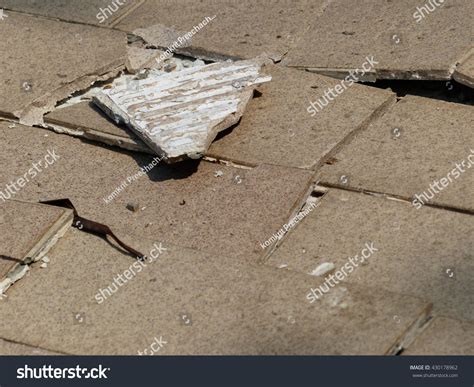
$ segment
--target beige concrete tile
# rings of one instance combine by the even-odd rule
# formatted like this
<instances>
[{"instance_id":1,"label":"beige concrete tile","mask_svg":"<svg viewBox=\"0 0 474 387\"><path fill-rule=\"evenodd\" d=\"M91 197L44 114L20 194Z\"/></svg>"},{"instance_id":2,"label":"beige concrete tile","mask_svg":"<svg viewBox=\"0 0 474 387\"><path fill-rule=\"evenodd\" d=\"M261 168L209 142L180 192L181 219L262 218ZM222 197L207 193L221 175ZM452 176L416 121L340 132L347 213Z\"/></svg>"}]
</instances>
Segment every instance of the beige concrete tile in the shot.
<instances>
[{"instance_id":1,"label":"beige concrete tile","mask_svg":"<svg viewBox=\"0 0 474 387\"><path fill-rule=\"evenodd\" d=\"M228 56L242 58L252 58L265 52L271 55L276 59L280 59L301 36L307 28L308 24L322 9L324 1L318 0L309 1L305 0L292 1L286 0L274 0L262 2L257 2L248 0L240 1L226 0L222 1L206 0L198 2L183 0L174 1L164 0L146 2L122 20L116 27L131 32L138 28L142 28L157 24L175 26L177 30L187 33L207 17L216 17L194 35L192 42L193 52L202 54L206 57L212 57L214 52L220 56Z\"/></svg>"},{"instance_id":2,"label":"beige concrete tile","mask_svg":"<svg viewBox=\"0 0 474 387\"><path fill-rule=\"evenodd\" d=\"M48 356L61 355L61 354L38 348L33 347L19 343L10 342L0 338L0 356Z\"/></svg>"},{"instance_id":3,"label":"beige concrete tile","mask_svg":"<svg viewBox=\"0 0 474 387\"><path fill-rule=\"evenodd\" d=\"M208 152L208 156L235 161L239 163L255 165L265 163L304 168L313 168L320 164L323 158L336 148L349 136L379 114L394 98L393 94L386 91L358 85L353 85L331 101L321 110L312 115L307 110L310 103L319 100L329 88L333 88L340 83L338 80L278 66L265 67L265 72L272 75L272 81L258 88L263 94L250 102L240 123L229 133L214 142Z\"/></svg>"},{"instance_id":4,"label":"beige concrete tile","mask_svg":"<svg viewBox=\"0 0 474 387\"><path fill-rule=\"evenodd\" d=\"M358 134L351 142L336 153L330 165L324 165L320 174L320 179L325 182L341 185L345 180L341 176L347 176L345 186L355 189L375 191L411 199L419 199L413 203L417 207L424 203L428 203L474 211L474 197L471 192L474 185L474 144L472 140L472 130L474 122L474 112L472 107L417 97L406 97L398 103L379 120L374 122L368 129Z\"/></svg>"},{"instance_id":5,"label":"beige concrete tile","mask_svg":"<svg viewBox=\"0 0 474 387\"><path fill-rule=\"evenodd\" d=\"M350 0L346 1L332 1L320 16L312 20L312 28L302 36L295 48L291 49L284 63L291 66L314 69L322 73L343 74L352 69L360 69L367 56L373 56L379 63L375 66L378 79L449 79L454 65L471 49L474 38L472 19L474 4L471 0L455 0L445 3L439 8L427 6L435 11L419 10L428 2L417 2L410 0L403 0L380 2L369 0Z\"/></svg>"},{"instance_id":6,"label":"beige concrete tile","mask_svg":"<svg viewBox=\"0 0 474 387\"><path fill-rule=\"evenodd\" d=\"M157 354L162 355L184 354L381 354L392 351L428 312L428 305L419 299L356 286L346 288L320 304L310 304L305 298L305 291L319 281L313 278L269 267L253 265L221 255L205 254L163 243L165 251L141 270L134 268L135 276L112 287L112 280L135 263L132 259L121 254L98 237L73 229L56 247L52 253L50 267L35 274L12 290L7 303L0 303L0 334L5 338L72 354L136 354L151 345L156 338L166 342ZM393 322L393 315L400 316L400 323ZM108 286L113 291L104 291Z\"/></svg>"},{"instance_id":7,"label":"beige concrete tile","mask_svg":"<svg viewBox=\"0 0 474 387\"><path fill-rule=\"evenodd\" d=\"M126 33L102 28L50 20L12 12L0 24L0 35L9 37L0 42L0 51L4 53L0 60L1 75L0 112L21 117L26 124L39 123L43 113L50 111L58 100L64 99L76 90L88 88L93 81L110 76L124 65L126 53Z\"/></svg>"},{"instance_id":8,"label":"beige concrete tile","mask_svg":"<svg viewBox=\"0 0 474 387\"><path fill-rule=\"evenodd\" d=\"M474 88L474 54L473 54L460 64L456 69L453 76L455 80L467 86Z\"/></svg>"},{"instance_id":9,"label":"beige concrete tile","mask_svg":"<svg viewBox=\"0 0 474 387\"><path fill-rule=\"evenodd\" d=\"M71 0L50 0L46 1L38 0L0 0L0 8L53 18L69 21L106 26L112 24L115 20L140 3L138 0L84 0L79 1Z\"/></svg>"},{"instance_id":10,"label":"beige concrete tile","mask_svg":"<svg viewBox=\"0 0 474 387\"><path fill-rule=\"evenodd\" d=\"M44 130L19 126L9 129L7 123L0 123L0 144L4 150L0 156L0 182L7 182L25 173L49 149L54 149L60 158L55 164L41 172L33 182L23 188L15 197L31 201L49 200L68 197L75 205L80 215L108 225L130 245L159 236L179 245L231 256L257 257L263 252L259 243L281 227L296 209L300 207L312 181L312 172L289 168L265 165L252 169L242 169L204 162L190 162L173 166L159 165L140 177L141 168L151 166L153 156L123 153L83 143L78 139ZM142 210L132 212L125 208L129 202L137 202ZM19 160L18 154L26 155Z\"/></svg>"},{"instance_id":11,"label":"beige concrete tile","mask_svg":"<svg viewBox=\"0 0 474 387\"><path fill-rule=\"evenodd\" d=\"M86 101L55 110L45 116L45 122L48 126L52 126L54 130L66 132L75 136L119 147L130 150L154 154L147 145L140 140L131 130L124 125L117 125L98 108L91 102Z\"/></svg>"},{"instance_id":12,"label":"beige concrete tile","mask_svg":"<svg viewBox=\"0 0 474 387\"><path fill-rule=\"evenodd\" d=\"M474 320L472 305L474 290L471 279L474 272L474 248L472 236L474 232L474 216L427 207L417 210L409 203L385 199L349 191L331 189L322 199L321 204L298 224L269 259L268 264L276 266L286 265L290 269L309 274L324 263L334 263L334 273L322 274L327 277L344 268L346 275L340 274L336 281L362 285L366 284L398 293L420 297L433 303L435 311L454 318L469 320ZM323 287L322 294L329 289L329 295L333 290L334 280L330 279L328 284ZM366 243L379 250L369 253ZM362 250L369 258L362 260ZM353 258L358 253L359 260ZM329 296L324 293L321 298Z\"/></svg>"},{"instance_id":13,"label":"beige concrete tile","mask_svg":"<svg viewBox=\"0 0 474 387\"><path fill-rule=\"evenodd\" d=\"M444 317L436 317L428 326L403 353L403 355L409 355L428 356L433 355L448 356L461 355L468 356L474 354L474 324L471 322L461 321Z\"/></svg>"}]
</instances>

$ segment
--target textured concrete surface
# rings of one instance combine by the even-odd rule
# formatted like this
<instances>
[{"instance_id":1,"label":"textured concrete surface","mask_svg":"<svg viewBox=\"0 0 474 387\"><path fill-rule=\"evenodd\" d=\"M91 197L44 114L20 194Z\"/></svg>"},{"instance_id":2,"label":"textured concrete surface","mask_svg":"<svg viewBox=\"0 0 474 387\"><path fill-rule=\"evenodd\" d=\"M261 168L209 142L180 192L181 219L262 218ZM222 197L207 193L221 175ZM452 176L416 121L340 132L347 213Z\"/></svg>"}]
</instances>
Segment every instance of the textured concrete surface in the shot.
<instances>
[{"instance_id":1,"label":"textured concrete surface","mask_svg":"<svg viewBox=\"0 0 474 387\"><path fill-rule=\"evenodd\" d=\"M125 149L133 150L152 154L153 153L148 146L141 141L132 131L124 125L117 125L98 108L91 102L84 101L76 104L55 110L45 116L45 124L54 125L56 130L60 131L62 130L87 139L121 147Z\"/></svg>"},{"instance_id":2,"label":"textured concrete surface","mask_svg":"<svg viewBox=\"0 0 474 387\"><path fill-rule=\"evenodd\" d=\"M323 14L311 21L312 28L301 37L295 48L291 49L284 63L291 66L311 68L324 73L343 74L352 69L359 69L367 56L373 55L379 63L376 67L377 78L415 79L449 79L454 66L472 47L474 32L472 25L472 15L474 11L474 3L469 0L455 0L447 2L440 7L434 7L434 12L422 11L424 18L414 14L427 2L417 2L409 0L386 1L382 2L370 0L331 1Z\"/></svg>"},{"instance_id":3,"label":"textured concrete surface","mask_svg":"<svg viewBox=\"0 0 474 387\"><path fill-rule=\"evenodd\" d=\"M268 264L275 266L287 265L288 269L309 273L325 262L334 263L336 272L358 253L359 257L367 242L372 242L377 250L362 264L355 261L352 272L346 271L345 281L362 285L367 284L394 292L416 296L433 302L435 312L460 319L474 320L474 312L471 306L474 294L472 279L474 272L474 246L472 236L474 232L474 218L469 215L425 207L417 210L409 203L388 200L359 193L333 189L323 197L320 206L309 214L290 234L269 259Z\"/></svg>"},{"instance_id":4,"label":"textured concrete surface","mask_svg":"<svg viewBox=\"0 0 474 387\"><path fill-rule=\"evenodd\" d=\"M1 166L0 181L9 181L22 174L30 168L31 163L41 158L49 148L54 148L61 159L37 176L35 181L25 186L16 197L31 201L48 200L68 197L75 205L81 216L107 224L131 246L139 240L151 240L159 236L181 246L220 253L230 256L256 257L263 253L259 243L264 241L283 225L304 199L312 180L312 172L295 169L266 165L249 170L215 164L194 162L169 166L160 164L143 176L137 175L142 167L149 166L153 160L152 156L126 153L82 143L79 139L45 130L20 126L8 129L8 123L0 123L0 145L5 151L0 154ZM129 202L138 202L141 210L134 213L125 208ZM115 200L108 197L117 190ZM18 160L18 154L26 155Z\"/></svg>"},{"instance_id":5,"label":"textured concrete surface","mask_svg":"<svg viewBox=\"0 0 474 387\"><path fill-rule=\"evenodd\" d=\"M40 243L48 233L57 227L57 223L67 210L60 208L38 204L21 202L14 200L3 201L0 197L0 280L18 263L22 262L28 257L28 253ZM3 193L5 187L1 187Z\"/></svg>"},{"instance_id":6,"label":"textured concrete surface","mask_svg":"<svg viewBox=\"0 0 474 387\"><path fill-rule=\"evenodd\" d=\"M57 100L63 99L75 90L89 87L90 83L107 73L112 72L124 64L126 53L126 35L118 31L45 19L11 12L0 24L0 35L9 37L1 41L0 50L3 54L0 60L1 75L0 112L24 118L24 122L33 123L40 121L42 112L51 110Z\"/></svg>"},{"instance_id":7,"label":"textured concrete surface","mask_svg":"<svg viewBox=\"0 0 474 387\"><path fill-rule=\"evenodd\" d=\"M472 130L474 123L474 112L473 107L416 97L406 97L400 101L379 120L374 122L368 129L360 133L337 153L331 163L324 166L319 176L322 181L355 189L374 191L403 197L409 199L416 199L415 195L420 195L422 202L474 211L474 197L471 193L474 185L474 144L472 140Z\"/></svg>"},{"instance_id":8,"label":"textured concrete surface","mask_svg":"<svg viewBox=\"0 0 474 387\"><path fill-rule=\"evenodd\" d=\"M470 87L474 88L474 54L472 54L457 67L453 75L455 80Z\"/></svg>"},{"instance_id":9,"label":"textured concrete surface","mask_svg":"<svg viewBox=\"0 0 474 387\"><path fill-rule=\"evenodd\" d=\"M307 110L310 102L318 100L330 88L334 88L340 81L322 76L276 66L268 66L263 69L272 76L272 81L259 87L261 95L250 102L240 123L229 133L214 142L208 152L208 156L230 160L245 164L256 165L264 163L304 168L315 168L331 150L337 149L346 138L373 119L390 104L394 97L390 92L358 85L353 85L313 116Z\"/></svg>"},{"instance_id":10,"label":"textured concrete surface","mask_svg":"<svg viewBox=\"0 0 474 387\"><path fill-rule=\"evenodd\" d=\"M49 356L59 355L61 354L46 350L44 350L39 348L33 347L19 343L10 342L0 338L0 356Z\"/></svg>"},{"instance_id":11,"label":"textured concrete surface","mask_svg":"<svg viewBox=\"0 0 474 387\"><path fill-rule=\"evenodd\" d=\"M71 0L50 0L46 1L40 0L0 0L0 8L53 18L61 19L67 21L106 26L111 24L127 12L133 7L141 3L137 0L118 1L123 5L114 4L111 0L83 0L79 1Z\"/></svg>"},{"instance_id":12,"label":"textured concrete surface","mask_svg":"<svg viewBox=\"0 0 474 387\"><path fill-rule=\"evenodd\" d=\"M438 355L449 356L462 355L466 356L474 354L474 324L471 322L466 322L444 317L436 317L416 339L410 347L403 352L403 355L410 355L427 356Z\"/></svg>"},{"instance_id":13,"label":"textured concrete surface","mask_svg":"<svg viewBox=\"0 0 474 387\"><path fill-rule=\"evenodd\" d=\"M99 238L74 229L51 252L51 264L47 270L41 270L12 290L7 303L0 303L0 336L12 340L19 340L30 345L75 354L136 354L149 346L157 338L167 342L156 355L192 354L384 354L400 341L418 318L426 314L429 305L419 299L356 286L346 288L320 304L309 304L304 297L305 290L318 281L302 275L268 267L256 266L221 255L209 255L163 243L168 250L119 287L99 304L95 296L112 283L114 277L128 269L135 261L122 255ZM402 322L395 323L393 315L401 316ZM26 296L33 293L35 297L34 303Z\"/></svg>"},{"instance_id":14,"label":"textured concrete surface","mask_svg":"<svg viewBox=\"0 0 474 387\"><path fill-rule=\"evenodd\" d=\"M177 30L187 32L191 30L207 17L216 17L193 36L192 41L193 53L200 53L206 57L218 57L229 56L250 59L265 52L278 61L305 32L309 24L323 9L324 1L318 0L309 1L305 0L292 1L288 0L274 0L262 2L257 2L249 0L240 1L226 0L222 1L206 0L198 2L193 2L185 0L172 1L162 0L147 1L117 24L117 28L131 32L138 28L148 27L155 24L162 24L168 26L175 26Z\"/></svg>"}]
</instances>

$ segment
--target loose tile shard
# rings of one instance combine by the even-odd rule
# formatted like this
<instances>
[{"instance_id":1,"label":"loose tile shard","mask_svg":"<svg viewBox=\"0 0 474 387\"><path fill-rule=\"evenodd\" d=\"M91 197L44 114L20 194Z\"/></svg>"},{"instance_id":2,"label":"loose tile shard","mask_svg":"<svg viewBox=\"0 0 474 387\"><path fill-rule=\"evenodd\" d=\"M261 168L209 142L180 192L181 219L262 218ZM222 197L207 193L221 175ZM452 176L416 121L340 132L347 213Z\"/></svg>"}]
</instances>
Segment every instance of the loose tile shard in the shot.
<instances>
[{"instance_id":1,"label":"loose tile shard","mask_svg":"<svg viewBox=\"0 0 474 387\"><path fill-rule=\"evenodd\" d=\"M111 88L100 91L94 98L94 102L117 122L124 122L153 150L168 162L175 162L187 157L195 159L202 157L218 133L238 122L257 85L271 80L270 76L260 74L261 65L256 61L239 61L218 63L185 69L181 71L157 75L151 72L146 79L136 81L136 87L131 88L129 82L118 80Z\"/></svg>"}]
</instances>

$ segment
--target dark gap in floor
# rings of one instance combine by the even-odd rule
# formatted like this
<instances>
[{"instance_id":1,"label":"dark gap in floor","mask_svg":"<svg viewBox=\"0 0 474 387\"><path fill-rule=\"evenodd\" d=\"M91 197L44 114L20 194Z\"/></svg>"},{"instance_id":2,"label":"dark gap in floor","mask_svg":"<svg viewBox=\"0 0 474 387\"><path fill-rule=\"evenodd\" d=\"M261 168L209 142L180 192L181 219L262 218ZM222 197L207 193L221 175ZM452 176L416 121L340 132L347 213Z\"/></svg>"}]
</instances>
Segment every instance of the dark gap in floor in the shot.
<instances>
[{"instance_id":1,"label":"dark gap in floor","mask_svg":"<svg viewBox=\"0 0 474 387\"><path fill-rule=\"evenodd\" d=\"M365 85L382 89L390 89L397 94L397 97L403 97L407 95L414 95L439 100L467 105L474 105L474 89L468 87L453 80L446 81L408 80L378 80L375 82L361 82Z\"/></svg>"}]
</instances>

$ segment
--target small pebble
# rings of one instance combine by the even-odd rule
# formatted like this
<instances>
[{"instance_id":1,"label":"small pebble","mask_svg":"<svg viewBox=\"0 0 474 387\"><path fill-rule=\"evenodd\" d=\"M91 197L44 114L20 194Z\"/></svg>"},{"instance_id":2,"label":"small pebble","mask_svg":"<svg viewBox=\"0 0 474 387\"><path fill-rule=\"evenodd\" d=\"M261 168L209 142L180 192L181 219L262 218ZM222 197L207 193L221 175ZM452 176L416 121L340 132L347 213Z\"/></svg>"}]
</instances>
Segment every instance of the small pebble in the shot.
<instances>
[{"instance_id":1,"label":"small pebble","mask_svg":"<svg viewBox=\"0 0 474 387\"><path fill-rule=\"evenodd\" d=\"M186 201L185 203L185 200L183 200L178 203L181 205L185 205Z\"/></svg>"},{"instance_id":2,"label":"small pebble","mask_svg":"<svg viewBox=\"0 0 474 387\"><path fill-rule=\"evenodd\" d=\"M139 204L136 202L129 202L128 204L127 202L126 208L131 211L134 212L138 211L139 207Z\"/></svg>"},{"instance_id":3,"label":"small pebble","mask_svg":"<svg viewBox=\"0 0 474 387\"><path fill-rule=\"evenodd\" d=\"M44 256L42 259L43 262L48 263L50 262L50 260L48 256Z\"/></svg>"},{"instance_id":4,"label":"small pebble","mask_svg":"<svg viewBox=\"0 0 474 387\"><path fill-rule=\"evenodd\" d=\"M216 171L215 170L214 175L215 177L219 177L223 176L223 172L220 170Z\"/></svg>"},{"instance_id":5,"label":"small pebble","mask_svg":"<svg viewBox=\"0 0 474 387\"><path fill-rule=\"evenodd\" d=\"M41 264L40 267L40 268L44 268L43 269L48 267L48 264L45 262Z\"/></svg>"}]
</instances>

